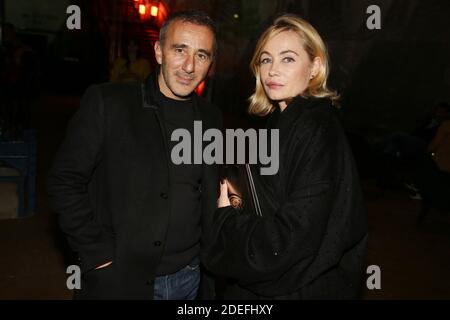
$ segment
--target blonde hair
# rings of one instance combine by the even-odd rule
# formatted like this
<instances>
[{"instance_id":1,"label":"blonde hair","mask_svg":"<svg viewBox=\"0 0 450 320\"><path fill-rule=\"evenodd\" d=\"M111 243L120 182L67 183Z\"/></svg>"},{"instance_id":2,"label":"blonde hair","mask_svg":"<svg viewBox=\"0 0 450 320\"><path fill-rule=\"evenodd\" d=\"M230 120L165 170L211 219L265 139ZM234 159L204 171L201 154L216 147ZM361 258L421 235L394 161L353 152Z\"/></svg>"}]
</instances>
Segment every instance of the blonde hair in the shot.
<instances>
[{"instance_id":1,"label":"blonde hair","mask_svg":"<svg viewBox=\"0 0 450 320\"><path fill-rule=\"evenodd\" d=\"M308 87L301 95L305 97L329 97L334 104L340 98L336 91L330 90L327 86L327 82L329 71L329 61L326 47L321 37L314 27L306 21L295 15L291 14L286 14L277 18L269 28L264 31L257 43L255 51L250 64L250 67L256 79L256 86L254 94L249 98L250 104L248 111L252 115L264 116L272 112L275 108L272 101L268 98L261 83L260 70L260 57L263 48L272 37L284 31L293 31L299 36L303 43L303 47L312 62L315 57L320 57L322 62L318 73L309 83Z\"/></svg>"}]
</instances>

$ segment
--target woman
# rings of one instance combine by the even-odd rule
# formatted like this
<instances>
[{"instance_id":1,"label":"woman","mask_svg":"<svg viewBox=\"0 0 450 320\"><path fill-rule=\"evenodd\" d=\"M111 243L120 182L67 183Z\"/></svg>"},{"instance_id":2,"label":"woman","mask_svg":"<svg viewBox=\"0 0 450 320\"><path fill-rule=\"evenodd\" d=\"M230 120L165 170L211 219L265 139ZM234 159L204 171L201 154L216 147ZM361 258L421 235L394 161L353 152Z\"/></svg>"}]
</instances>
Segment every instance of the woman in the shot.
<instances>
[{"instance_id":1,"label":"woman","mask_svg":"<svg viewBox=\"0 0 450 320\"><path fill-rule=\"evenodd\" d=\"M285 15L278 18L260 37L251 64L256 80L256 89L250 100L250 113L261 116L269 115L268 128L280 129L280 165L278 173L272 176L259 176L256 182L263 217L243 213L229 205L227 182L221 183L221 192L209 236L207 247L203 253L203 263L214 273L234 280L226 288L223 294L225 299L333 299L357 297L361 282L367 241L367 227L366 214L354 162L333 102L337 99L337 94L327 89L328 63L325 45L316 30L307 22L294 15Z\"/></svg>"}]
</instances>

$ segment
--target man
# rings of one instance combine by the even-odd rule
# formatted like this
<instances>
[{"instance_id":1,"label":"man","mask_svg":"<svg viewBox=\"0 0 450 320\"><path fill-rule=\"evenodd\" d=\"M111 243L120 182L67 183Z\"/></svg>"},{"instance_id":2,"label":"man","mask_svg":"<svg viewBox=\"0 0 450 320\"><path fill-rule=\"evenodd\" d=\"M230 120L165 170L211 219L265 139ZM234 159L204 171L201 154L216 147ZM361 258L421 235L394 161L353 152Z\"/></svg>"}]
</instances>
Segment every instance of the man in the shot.
<instances>
[{"instance_id":1,"label":"man","mask_svg":"<svg viewBox=\"0 0 450 320\"><path fill-rule=\"evenodd\" d=\"M180 12L169 18L161 28L160 39L155 45L156 60L160 66L144 83L105 84L90 87L82 98L81 107L70 123L65 140L56 158L48 179L48 191L54 209L59 215L60 224L72 247L79 255L82 274L81 288L74 298L89 299L129 298L134 299L195 299L200 279L199 258L201 234L207 230L208 220L215 208L217 179L216 167L204 165L174 165L170 157L172 145L171 132L179 127L193 132L194 120L201 120L204 129L221 126L221 116L219 111L196 96L193 91L206 76L214 58L216 45L214 26L209 17L199 11Z\"/></svg>"}]
</instances>

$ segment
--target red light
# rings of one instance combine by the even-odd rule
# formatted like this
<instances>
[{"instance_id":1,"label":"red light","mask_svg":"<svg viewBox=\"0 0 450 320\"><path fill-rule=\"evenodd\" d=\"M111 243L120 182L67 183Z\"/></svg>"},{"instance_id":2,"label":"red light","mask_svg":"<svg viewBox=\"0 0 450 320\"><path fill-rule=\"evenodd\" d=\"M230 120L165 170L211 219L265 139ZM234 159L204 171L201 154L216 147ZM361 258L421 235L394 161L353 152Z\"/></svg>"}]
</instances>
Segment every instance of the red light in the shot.
<instances>
[{"instance_id":1,"label":"red light","mask_svg":"<svg viewBox=\"0 0 450 320\"><path fill-rule=\"evenodd\" d=\"M203 91L204 91L205 86L205 82L204 80L200 83L199 84L195 90L195 92L196 92L198 96L202 96Z\"/></svg>"},{"instance_id":2,"label":"red light","mask_svg":"<svg viewBox=\"0 0 450 320\"><path fill-rule=\"evenodd\" d=\"M141 15L145 15L146 11L146 6L144 4L140 4L139 7L139 12Z\"/></svg>"},{"instance_id":3,"label":"red light","mask_svg":"<svg viewBox=\"0 0 450 320\"><path fill-rule=\"evenodd\" d=\"M156 17L158 14L158 7L156 6L152 6L151 9L151 16L152 16Z\"/></svg>"}]
</instances>

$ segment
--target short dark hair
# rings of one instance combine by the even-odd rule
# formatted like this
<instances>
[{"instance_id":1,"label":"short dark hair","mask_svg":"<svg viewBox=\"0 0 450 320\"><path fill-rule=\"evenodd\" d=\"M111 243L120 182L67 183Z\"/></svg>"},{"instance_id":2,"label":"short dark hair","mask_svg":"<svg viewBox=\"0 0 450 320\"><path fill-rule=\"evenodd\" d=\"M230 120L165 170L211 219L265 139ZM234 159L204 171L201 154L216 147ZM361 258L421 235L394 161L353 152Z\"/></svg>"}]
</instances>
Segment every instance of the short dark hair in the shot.
<instances>
[{"instance_id":1,"label":"short dark hair","mask_svg":"<svg viewBox=\"0 0 450 320\"><path fill-rule=\"evenodd\" d=\"M215 23L213 21L207 14L201 11L197 10L187 10L174 13L167 18L163 24L160 30L159 41L163 47L166 39L166 34L169 27L173 22L178 21L187 22L201 26L205 26L212 31L214 38L213 51L213 55L216 56L217 50L217 40L216 35L217 35Z\"/></svg>"}]
</instances>

